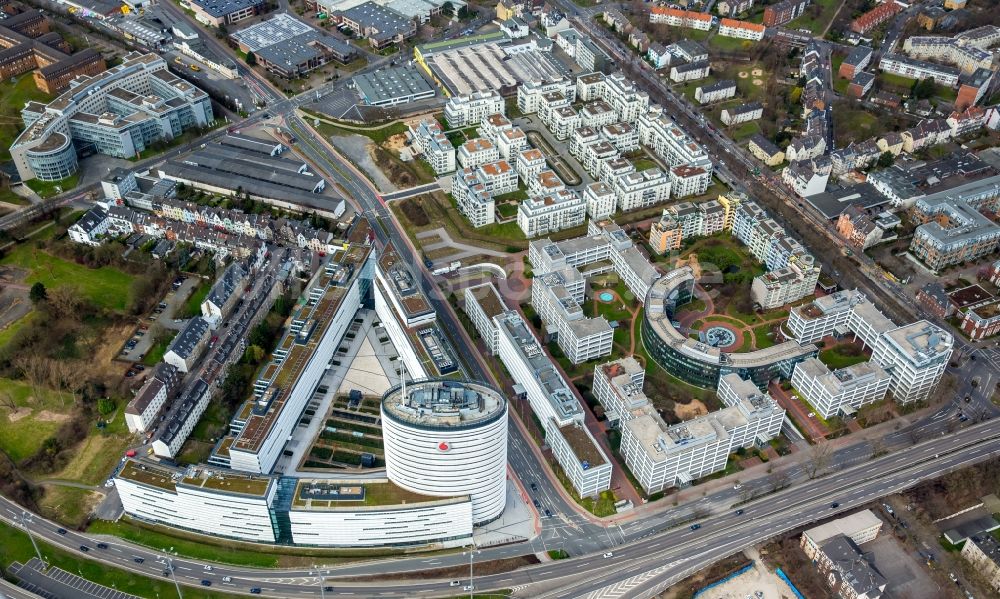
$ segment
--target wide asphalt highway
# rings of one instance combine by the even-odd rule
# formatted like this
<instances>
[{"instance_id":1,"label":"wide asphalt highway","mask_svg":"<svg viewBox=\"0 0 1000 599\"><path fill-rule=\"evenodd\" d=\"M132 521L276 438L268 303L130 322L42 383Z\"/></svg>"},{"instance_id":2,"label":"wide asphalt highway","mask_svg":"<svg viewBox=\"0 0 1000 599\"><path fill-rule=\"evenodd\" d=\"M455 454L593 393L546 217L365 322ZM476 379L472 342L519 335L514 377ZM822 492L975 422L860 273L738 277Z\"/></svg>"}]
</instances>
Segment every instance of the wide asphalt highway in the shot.
<instances>
[{"instance_id":1,"label":"wide asphalt highway","mask_svg":"<svg viewBox=\"0 0 1000 599\"><path fill-rule=\"evenodd\" d=\"M1000 419L995 419L923 442L882 457L770 494L743 506L745 513L737 516L732 509L699 521L700 528L692 531L687 525L647 534L644 538L615 548L613 557L605 559L600 552L568 560L549 562L508 573L475 578L477 590L514 588L520 597L644 597L725 556L799 526L834 515L956 469L1000 456ZM212 572L204 570L205 563L184 558L172 558L178 583L198 587L202 580L211 580L215 589L247 594L252 586L261 588L264 597L321 596L318 576L311 570L269 571L214 565ZM387 570L385 562L330 567L325 584L325 597L428 597L449 595L454 590L445 579L416 582L379 579ZM58 533L56 524L32 515L25 523L35 537L87 558L153 578L164 576L164 554L108 540L108 549L96 549L97 539L74 532ZM0 500L0 518L20 526L22 508L5 499ZM329 575L343 576L371 575L372 582L346 582ZM420 559L426 569L437 567L440 557L428 556ZM222 583L224 576L232 577L232 583ZM90 550L83 554L79 546L87 546ZM831 502L839 502L838 509L831 508Z\"/></svg>"}]
</instances>

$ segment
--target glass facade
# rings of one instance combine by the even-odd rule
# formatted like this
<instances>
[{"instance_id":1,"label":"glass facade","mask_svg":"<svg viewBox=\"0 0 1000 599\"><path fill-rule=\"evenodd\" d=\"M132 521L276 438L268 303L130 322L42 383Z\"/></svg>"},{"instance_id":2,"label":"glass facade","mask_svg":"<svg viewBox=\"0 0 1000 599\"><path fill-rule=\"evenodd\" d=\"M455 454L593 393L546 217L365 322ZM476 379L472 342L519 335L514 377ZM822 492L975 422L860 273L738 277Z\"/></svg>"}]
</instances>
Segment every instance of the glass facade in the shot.
<instances>
[{"instance_id":1,"label":"glass facade","mask_svg":"<svg viewBox=\"0 0 1000 599\"><path fill-rule=\"evenodd\" d=\"M59 181L68 177L75 173L79 167L75 148L72 143L67 142L62 148L45 152L38 152L30 151L26 153L27 162L38 179L46 181ZM61 136L61 134L53 134Z\"/></svg>"}]
</instances>

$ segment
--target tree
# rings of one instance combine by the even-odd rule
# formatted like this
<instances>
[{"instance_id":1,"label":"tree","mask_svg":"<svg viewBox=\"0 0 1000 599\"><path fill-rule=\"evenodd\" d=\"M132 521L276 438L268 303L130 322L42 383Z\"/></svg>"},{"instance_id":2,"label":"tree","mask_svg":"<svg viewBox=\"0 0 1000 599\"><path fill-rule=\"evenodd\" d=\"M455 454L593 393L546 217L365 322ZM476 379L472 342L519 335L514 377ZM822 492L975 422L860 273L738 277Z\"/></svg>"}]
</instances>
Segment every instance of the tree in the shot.
<instances>
[{"instance_id":1,"label":"tree","mask_svg":"<svg viewBox=\"0 0 1000 599\"><path fill-rule=\"evenodd\" d=\"M66 319L79 320L79 310L83 303L79 290L75 287L71 285L62 285L52 290L48 295L48 303L51 313L55 316Z\"/></svg>"},{"instance_id":2,"label":"tree","mask_svg":"<svg viewBox=\"0 0 1000 599\"><path fill-rule=\"evenodd\" d=\"M100 398L97 404L98 412L102 415L107 415L111 413L115 410L115 402L109 398Z\"/></svg>"},{"instance_id":3,"label":"tree","mask_svg":"<svg viewBox=\"0 0 1000 599\"><path fill-rule=\"evenodd\" d=\"M246 56L245 61L248 66L254 66L258 63L255 55L253 51L249 51Z\"/></svg>"},{"instance_id":4,"label":"tree","mask_svg":"<svg viewBox=\"0 0 1000 599\"><path fill-rule=\"evenodd\" d=\"M929 98L934 95L936 88L935 82L931 77L917 81L914 85L912 91L912 96L917 99L924 99Z\"/></svg>"},{"instance_id":5,"label":"tree","mask_svg":"<svg viewBox=\"0 0 1000 599\"><path fill-rule=\"evenodd\" d=\"M810 447L808 460L803 467L810 479L814 479L821 475L829 465L832 454L831 445L824 440Z\"/></svg>"},{"instance_id":6,"label":"tree","mask_svg":"<svg viewBox=\"0 0 1000 599\"><path fill-rule=\"evenodd\" d=\"M894 163L895 157L891 152L887 151L881 154L877 162L877 166L881 168L886 168L890 167Z\"/></svg>"},{"instance_id":7,"label":"tree","mask_svg":"<svg viewBox=\"0 0 1000 599\"><path fill-rule=\"evenodd\" d=\"M253 364L259 364L263 358L265 353L264 349L257 345L250 345L246 348L244 357L247 362Z\"/></svg>"},{"instance_id":8,"label":"tree","mask_svg":"<svg viewBox=\"0 0 1000 599\"><path fill-rule=\"evenodd\" d=\"M790 480L788 475L785 471L777 470L768 475L768 482L772 492L777 492L789 486Z\"/></svg>"},{"instance_id":9,"label":"tree","mask_svg":"<svg viewBox=\"0 0 1000 599\"><path fill-rule=\"evenodd\" d=\"M47 296L46 288L44 284L40 282L35 282L30 289L29 294L30 301L35 304L45 300Z\"/></svg>"}]
</instances>

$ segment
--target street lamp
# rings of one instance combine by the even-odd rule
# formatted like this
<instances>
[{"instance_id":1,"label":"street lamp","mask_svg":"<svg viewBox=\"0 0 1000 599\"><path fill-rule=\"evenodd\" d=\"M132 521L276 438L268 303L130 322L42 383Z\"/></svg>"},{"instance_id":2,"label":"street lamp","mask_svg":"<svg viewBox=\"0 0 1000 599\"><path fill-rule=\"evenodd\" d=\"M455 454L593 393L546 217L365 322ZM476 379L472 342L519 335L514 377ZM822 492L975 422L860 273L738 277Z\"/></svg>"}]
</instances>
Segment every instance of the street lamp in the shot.
<instances>
[{"instance_id":1,"label":"street lamp","mask_svg":"<svg viewBox=\"0 0 1000 599\"><path fill-rule=\"evenodd\" d=\"M174 583L179 599L182 599L182 593L177 579L174 570L171 559L168 554L165 558L167 563L167 567L171 577Z\"/></svg>"},{"instance_id":2,"label":"street lamp","mask_svg":"<svg viewBox=\"0 0 1000 599\"><path fill-rule=\"evenodd\" d=\"M469 595L470 599L473 599L474 594L475 590L473 568L473 560L475 555L476 555L482 552L477 550L475 545L473 541L472 548L468 551L469 559Z\"/></svg>"},{"instance_id":3,"label":"street lamp","mask_svg":"<svg viewBox=\"0 0 1000 599\"><path fill-rule=\"evenodd\" d=\"M20 519L22 526L29 537L38 558L44 565L45 561L42 556L34 538L28 525L28 523L33 523L31 514L26 511L22 510Z\"/></svg>"},{"instance_id":4,"label":"street lamp","mask_svg":"<svg viewBox=\"0 0 1000 599\"><path fill-rule=\"evenodd\" d=\"M313 568L316 569L315 573L319 578L320 581L321 599L325 599L325 575L328 571L319 570L317 565L313 563ZM314 574L311 571L310 574Z\"/></svg>"}]
</instances>

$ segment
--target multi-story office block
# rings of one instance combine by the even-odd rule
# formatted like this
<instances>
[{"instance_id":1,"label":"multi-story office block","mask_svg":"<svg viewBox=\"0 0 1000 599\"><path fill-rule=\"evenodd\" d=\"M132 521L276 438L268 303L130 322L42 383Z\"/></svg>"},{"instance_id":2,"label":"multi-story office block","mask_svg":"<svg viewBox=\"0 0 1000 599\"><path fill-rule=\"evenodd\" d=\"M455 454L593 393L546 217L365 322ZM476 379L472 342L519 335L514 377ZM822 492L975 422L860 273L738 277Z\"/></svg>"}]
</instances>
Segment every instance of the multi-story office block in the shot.
<instances>
[{"instance_id":1,"label":"multi-story office block","mask_svg":"<svg viewBox=\"0 0 1000 599\"><path fill-rule=\"evenodd\" d=\"M566 382L559 374L521 318L515 311L494 318L499 330L498 345L500 359L513 379L523 390L524 396L544 428L546 440L577 493L582 497L594 496L609 488L612 468L610 461L584 425L582 407Z\"/></svg>"},{"instance_id":2,"label":"multi-story office block","mask_svg":"<svg viewBox=\"0 0 1000 599\"><path fill-rule=\"evenodd\" d=\"M483 119L492 114L497 113L503 114L505 110L505 103L503 98L496 90L485 90L466 95L459 95L451 97L445 107L444 116L450 128L457 129L479 124Z\"/></svg>"},{"instance_id":3,"label":"multi-story office block","mask_svg":"<svg viewBox=\"0 0 1000 599\"><path fill-rule=\"evenodd\" d=\"M475 168L481 165L489 162L493 162L499 159L499 152L495 145L487 139L481 138L475 138L466 142L458 148L457 157L458 162L462 169L471 168Z\"/></svg>"},{"instance_id":4,"label":"multi-story office block","mask_svg":"<svg viewBox=\"0 0 1000 599\"><path fill-rule=\"evenodd\" d=\"M575 192L565 189L551 195L531 197L520 204L517 218L518 224L527 237L535 237L584 224L586 215L586 205L583 199Z\"/></svg>"},{"instance_id":5,"label":"multi-story office block","mask_svg":"<svg viewBox=\"0 0 1000 599\"><path fill-rule=\"evenodd\" d=\"M917 322L888 331L879 338L873 350L872 360L893 374L889 389L895 401L902 403L927 400L936 387L946 368L953 349L953 336L939 327L925 320Z\"/></svg>"},{"instance_id":6,"label":"multi-story office block","mask_svg":"<svg viewBox=\"0 0 1000 599\"><path fill-rule=\"evenodd\" d=\"M881 366L872 362L864 362L830 372L827 366L814 357L797 364L791 378L792 385L823 419L840 415L849 416L862 406L880 401L885 397L891 378Z\"/></svg>"},{"instance_id":7,"label":"multi-story office block","mask_svg":"<svg viewBox=\"0 0 1000 599\"><path fill-rule=\"evenodd\" d=\"M456 167L456 154L455 149L442 130L439 123L432 119L424 119L415 126L410 123L409 130L416 146L421 150L424 157L438 175L454 171Z\"/></svg>"},{"instance_id":8,"label":"multi-story office block","mask_svg":"<svg viewBox=\"0 0 1000 599\"><path fill-rule=\"evenodd\" d=\"M84 151L126 158L136 157L155 142L173 139L188 130L207 126L215 120L209 97L203 91L170 73L165 60L158 55L133 52L124 57L123 63L96 75L79 77L70 82L70 89L48 104L28 102L20 112L27 128L13 141L10 151L21 178L27 180L34 178L50 181L58 181L75 173L78 167L77 154Z\"/></svg>"},{"instance_id":9,"label":"multi-story office block","mask_svg":"<svg viewBox=\"0 0 1000 599\"><path fill-rule=\"evenodd\" d=\"M651 168L643 171L629 173L616 178L613 185L619 209L624 212L649 207L666 201L670 197L671 189L671 183L666 173L658 168Z\"/></svg>"},{"instance_id":10,"label":"multi-story office block","mask_svg":"<svg viewBox=\"0 0 1000 599\"><path fill-rule=\"evenodd\" d=\"M326 371L330 359L353 320L374 279L375 251L368 245L349 245L334 254L311 280L304 295L305 301L291 317L290 326L255 382L253 395L238 412L239 423L231 423L231 430L239 430L229 448L231 469L265 474L272 470L294 428L298 425L301 415Z\"/></svg>"},{"instance_id":11,"label":"multi-story office block","mask_svg":"<svg viewBox=\"0 0 1000 599\"><path fill-rule=\"evenodd\" d=\"M610 354L613 340L613 330L605 317L591 318L584 315L582 307L587 280L574 268L568 267L561 270L540 275L536 274L533 279L531 301L534 308L541 318L550 336L554 336L564 354L574 365Z\"/></svg>"},{"instance_id":12,"label":"multi-story office block","mask_svg":"<svg viewBox=\"0 0 1000 599\"><path fill-rule=\"evenodd\" d=\"M760 392L752 383L732 373L722 377L719 383L719 396L727 408L672 426L667 425L649 402L642 390L641 368L632 358L599 366L595 371L594 393L609 413L613 412L621 422L622 437L621 452L630 470L648 494L668 488L685 486L700 478L725 469L729 454L739 448L763 444L779 434L785 412L767 395Z\"/></svg>"},{"instance_id":13,"label":"multi-story office block","mask_svg":"<svg viewBox=\"0 0 1000 599\"><path fill-rule=\"evenodd\" d=\"M465 288L464 293L464 309L480 336L484 341L491 354L496 355L498 351L499 335L499 329L495 318L507 312L508 308L493 283L489 282Z\"/></svg>"},{"instance_id":14,"label":"multi-story office block","mask_svg":"<svg viewBox=\"0 0 1000 599\"><path fill-rule=\"evenodd\" d=\"M605 183L601 182L597 182L591 184L586 187L583 194L583 198L587 206L587 213L592 220L600 220L609 217L615 213L617 200L613 189Z\"/></svg>"}]
</instances>

